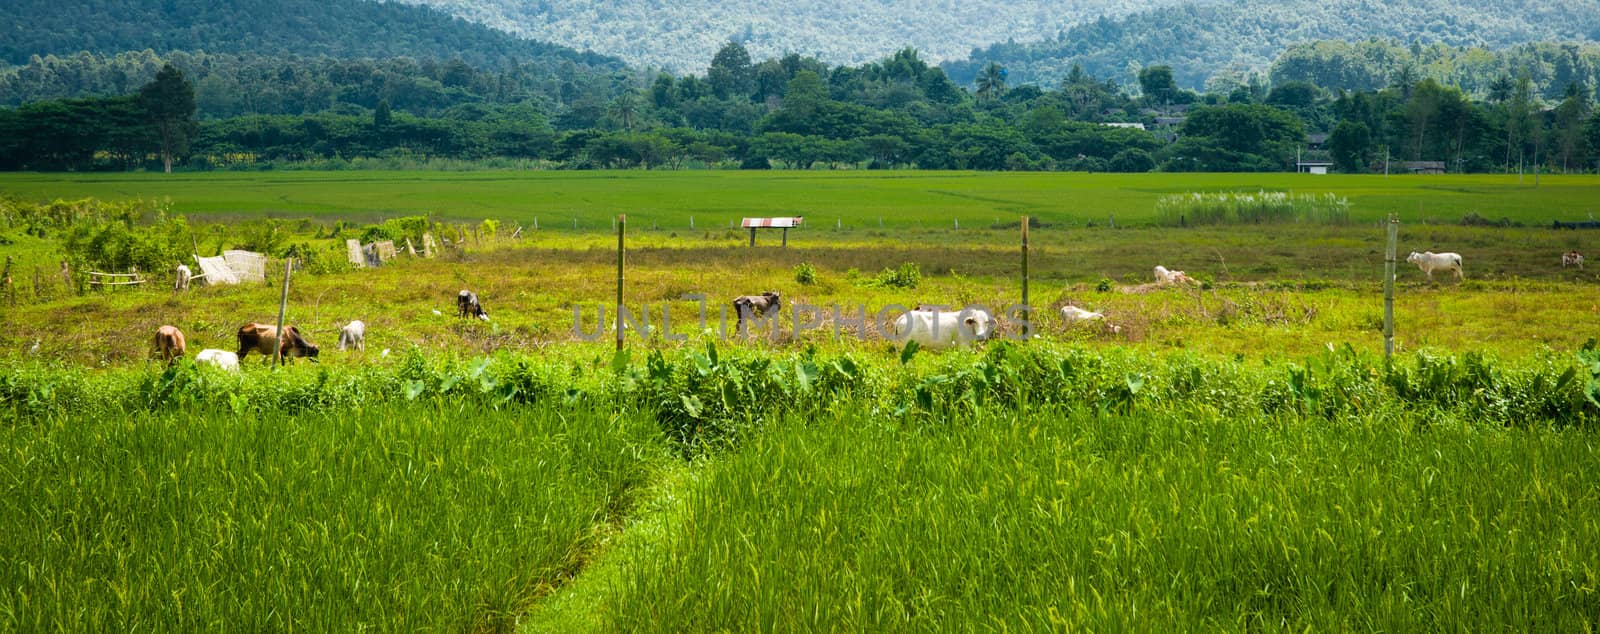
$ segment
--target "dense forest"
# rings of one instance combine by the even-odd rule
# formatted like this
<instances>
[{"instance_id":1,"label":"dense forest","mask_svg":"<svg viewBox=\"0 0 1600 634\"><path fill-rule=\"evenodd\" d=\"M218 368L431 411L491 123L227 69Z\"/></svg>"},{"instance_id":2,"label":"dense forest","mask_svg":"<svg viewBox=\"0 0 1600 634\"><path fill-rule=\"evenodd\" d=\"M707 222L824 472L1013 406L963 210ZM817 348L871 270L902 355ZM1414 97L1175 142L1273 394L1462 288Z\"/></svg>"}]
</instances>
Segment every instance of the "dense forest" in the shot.
<instances>
[{"instance_id":1,"label":"dense forest","mask_svg":"<svg viewBox=\"0 0 1600 634\"><path fill-rule=\"evenodd\" d=\"M704 72L708 61L705 53L733 38L758 57L775 57L790 53L813 56L833 64L858 64L881 58L903 47L915 47L930 61L962 58L973 47L1010 39L1041 40L1073 25L1102 16L1120 16L1193 0L1077 0L1071 3L1046 0L993 0L982 2L895 0L769 2L758 0L684 0L664 3L657 0L401 0L408 3L430 5L468 19L524 36L618 55L636 66L661 68L675 72Z\"/></svg>"},{"instance_id":2,"label":"dense forest","mask_svg":"<svg viewBox=\"0 0 1600 634\"><path fill-rule=\"evenodd\" d=\"M1359 41L1374 38L1462 47L1508 48L1536 41L1600 41L1600 1L1548 2L1544 0L1402 0L1387 2L1368 0L1242 0L1231 2L1159 8L1118 19L1104 18L1076 26L1055 37L1036 42L1019 38L972 51L968 59L948 62L943 66L957 83L969 83L986 63L997 62L1009 69L1014 81L1047 84L1059 81L1075 64L1099 76L1129 83L1139 68L1153 64L1171 65L1179 85L1193 89L1205 88L1208 82L1236 82L1269 65L1274 57L1291 44L1319 40Z\"/></svg>"},{"instance_id":3,"label":"dense forest","mask_svg":"<svg viewBox=\"0 0 1600 634\"><path fill-rule=\"evenodd\" d=\"M1544 99L1528 74L1498 77L1481 97L1429 78L1404 75L1377 89L1331 91L1303 79L1238 85L1225 92L1193 92L1178 85L1173 68L1157 65L1140 69L1136 94L1075 67L1055 88L1012 83L998 63L985 67L974 90L963 89L909 48L867 65L835 66L797 54L755 62L744 47L731 41L717 51L704 74L678 76L662 73L641 86L625 81L586 92L555 89L555 94L497 94L496 74L455 62L430 67L460 80L432 79L454 90L454 102L393 105L384 93L354 90L362 84L333 84L342 98L330 108L285 114L231 114L225 110L202 118L193 82L175 65L165 66L155 79L128 95L40 101L0 112L0 169L83 170L154 168L170 157L180 169L249 169L362 166L407 167L438 161L516 161L547 168L888 168L1111 171L1270 171L1295 169L1299 159L1326 159L1344 173L1406 168L1409 161L1448 171L1589 170L1599 168L1600 116L1595 115L1593 88L1573 81L1557 99ZM170 114L181 101L186 123L174 126ZM152 100L153 85L166 83L160 94L179 96Z\"/></svg>"},{"instance_id":4,"label":"dense forest","mask_svg":"<svg viewBox=\"0 0 1600 634\"><path fill-rule=\"evenodd\" d=\"M532 64L556 65L565 61L581 67L620 69L624 64L616 58L521 38L431 9L397 3L350 0L8 0L0 5L0 27L0 63L25 64L33 55L69 55L82 51L105 54L151 49L156 52L193 51L272 56L282 55L384 58L402 56L431 59L461 59L476 66L496 70Z\"/></svg>"}]
</instances>

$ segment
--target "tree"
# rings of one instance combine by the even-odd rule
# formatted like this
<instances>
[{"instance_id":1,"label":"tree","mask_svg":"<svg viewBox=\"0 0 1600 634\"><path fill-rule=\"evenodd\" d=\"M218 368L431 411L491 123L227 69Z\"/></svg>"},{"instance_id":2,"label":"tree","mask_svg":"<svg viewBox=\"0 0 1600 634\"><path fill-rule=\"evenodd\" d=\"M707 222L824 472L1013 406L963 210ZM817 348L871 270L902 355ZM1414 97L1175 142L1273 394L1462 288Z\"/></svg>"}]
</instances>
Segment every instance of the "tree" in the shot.
<instances>
[{"instance_id":1,"label":"tree","mask_svg":"<svg viewBox=\"0 0 1600 634\"><path fill-rule=\"evenodd\" d=\"M1348 173L1359 173L1365 171L1370 162L1371 152L1371 132L1366 124L1353 120L1342 120L1331 133L1328 140L1332 156L1337 170Z\"/></svg>"},{"instance_id":2,"label":"tree","mask_svg":"<svg viewBox=\"0 0 1600 634\"><path fill-rule=\"evenodd\" d=\"M387 100L380 100L374 111L373 118L373 124L375 128L384 128L390 125L393 121L392 110Z\"/></svg>"},{"instance_id":3,"label":"tree","mask_svg":"<svg viewBox=\"0 0 1600 634\"><path fill-rule=\"evenodd\" d=\"M1584 129L1591 112L1591 106L1587 90L1575 83L1568 86L1565 98L1555 111L1555 131L1558 149L1561 155L1563 170L1569 169L1575 163L1582 165L1586 162L1587 146Z\"/></svg>"},{"instance_id":4,"label":"tree","mask_svg":"<svg viewBox=\"0 0 1600 634\"><path fill-rule=\"evenodd\" d=\"M637 95L630 90L617 96L609 105L607 109L607 115L625 130L632 130L638 114L640 105Z\"/></svg>"},{"instance_id":5,"label":"tree","mask_svg":"<svg viewBox=\"0 0 1600 634\"><path fill-rule=\"evenodd\" d=\"M1179 91L1174 79L1172 67L1164 65L1156 65L1142 68L1138 73L1138 81L1147 102L1153 105L1171 104Z\"/></svg>"},{"instance_id":6,"label":"tree","mask_svg":"<svg viewBox=\"0 0 1600 634\"><path fill-rule=\"evenodd\" d=\"M195 118L196 107L193 87L179 70L170 63L164 65L151 82L143 86L139 92L139 102L158 133L165 173L170 173L174 156L187 152L192 137L197 129Z\"/></svg>"},{"instance_id":7,"label":"tree","mask_svg":"<svg viewBox=\"0 0 1600 634\"><path fill-rule=\"evenodd\" d=\"M754 70L749 53L743 45L731 40L716 53L707 72L706 78L716 96L723 99L748 95L753 91Z\"/></svg>"},{"instance_id":8,"label":"tree","mask_svg":"<svg viewBox=\"0 0 1600 634\"><path fill-rule=\"evenodd\" d=\"M986 99L994 99L1004 94L1006 88L1005 83L1008 72L996 62L991 62L983 68L976 81L978 97Z\"/></svg>"}]
</instances>

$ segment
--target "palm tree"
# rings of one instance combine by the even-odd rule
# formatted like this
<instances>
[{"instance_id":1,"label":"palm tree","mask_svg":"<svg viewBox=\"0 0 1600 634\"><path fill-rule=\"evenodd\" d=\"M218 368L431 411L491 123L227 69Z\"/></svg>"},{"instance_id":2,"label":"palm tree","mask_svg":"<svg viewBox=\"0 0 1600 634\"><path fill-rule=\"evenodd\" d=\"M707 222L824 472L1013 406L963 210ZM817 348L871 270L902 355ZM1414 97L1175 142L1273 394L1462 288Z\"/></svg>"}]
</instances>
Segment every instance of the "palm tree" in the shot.
<instances>
[{"instance_id":1,"label":"palm tree","mask_svg":"<svg viewBox=\"0 0 1600 634\"><path fill-rule=\"evenodd\" d=\"M609 116L626 130L632 130L640 105L637 95L631 90L621 94L612 101L607 110Z\"/></svg>"},{"instance_id":2,"label":"palm tree","mask_svg":"<svg viewBox=\"0 0 1600 634\"><path fill-rule=\"evenodd\" d=\"M1005 82L1007 71L996 62L991 61L981 72L976 81L978 89L977 93L980 98L997 98L1005 92Z\"/></svg>"}]
</instances>

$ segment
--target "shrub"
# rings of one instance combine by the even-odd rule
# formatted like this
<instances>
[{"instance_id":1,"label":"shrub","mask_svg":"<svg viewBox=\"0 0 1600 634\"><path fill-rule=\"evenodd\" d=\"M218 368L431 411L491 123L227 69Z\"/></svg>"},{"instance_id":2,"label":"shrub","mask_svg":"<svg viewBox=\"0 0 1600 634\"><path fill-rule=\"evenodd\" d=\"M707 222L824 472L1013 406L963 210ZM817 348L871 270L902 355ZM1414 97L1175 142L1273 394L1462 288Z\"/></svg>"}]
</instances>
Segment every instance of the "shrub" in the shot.
<instances>
[{"instance_id":1,"label":"shrub","mask_svg":"<svg viewBox=\"0 0 1600 634\"><path fill-rule=\"evenodd\" d=\"M809 263L800 263L794 267L795 279L797 283L804 285L810 285L816 283L816 271L814 266Z\"/></svg>"}]
</instances>

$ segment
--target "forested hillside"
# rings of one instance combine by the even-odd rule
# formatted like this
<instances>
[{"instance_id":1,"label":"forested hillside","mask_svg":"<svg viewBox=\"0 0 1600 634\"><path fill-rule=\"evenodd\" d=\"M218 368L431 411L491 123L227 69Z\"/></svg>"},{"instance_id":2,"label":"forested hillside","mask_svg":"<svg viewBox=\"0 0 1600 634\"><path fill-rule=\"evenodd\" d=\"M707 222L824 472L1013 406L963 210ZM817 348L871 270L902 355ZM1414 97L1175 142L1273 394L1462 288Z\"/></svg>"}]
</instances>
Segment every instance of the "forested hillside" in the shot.
<instances>
[{"instance_id":1,"label":"forested hillside","mask_svg":"<svg viewBox=\"0 0 1600 634\"><path fill-rule=\"evenodd\" d=\"M1011 81L1057 84L1076 63L1089 72L1131 84L1136 70L1148 64L1170 64L1180 85L1198 89L1210 81L1244 81L1252 70L1265 70L1279 52L1293 43L1329 39L1356 41L1376 37L1411 42L1506 48L1540 40L1600 40L1600 1L1549 2L1542 0L1238 0L1228 3L1153 9L1121 19L1102 19L1075 27L1056 37L1036 42L1006 42L973 51L968 59L943 64L957 83L970 83L983 65L994 61L1009 69Z\"/></svg>"},{"instance_id":2,"label":"forested hillside","mask_svg":"<svg viewBox=\"0 0 1600 634\"><path fill-rule=\"evenodd\" d=\"M430 5L485 24L530 37L620 56L634 64L658 67L682 73L704 71L710 52L730 39L742 42L757 59L792 53L813 56L833 64L856 64L879 59L906 46L914 47L931 61L964 57L973 47L1010 40L1033 41L1056 36L1061 29L1102 16L1121 16L1148 9L1180 4L1186 0L991 0L971 3L952 0L863 0L856 2L813 0L770 2L759 0L566 0L401 0L408 3Z\"/></svg>"},{"instance_id":3,"label":"forested hillside","mask_svg":"<svg viewBox=\"0 0 1600 634\"><path fill-rule=\"evenodd\" d=\"M552 64L570 62L582 67L621 68L620 60L517 37L422 7L354 0L6 0L0 8L0 61L23 65L32 55L70 54L82 51L110 54L151 49L156 52L197 51L275 56L282 55L385 58L399 56L445 60L458 58L477 66L497 69L537 62Z\"/></svg>"},{"instance_id":4,"label":"forested hillside","mask_svg":"<svg viewBox=\"0 0 1600 634\"><path fill-rule=\"evenodd\" d=\"M1360 42L1322 41L1297 44L1284 51L1273 63L1269 77L1274 85L1295 81L1307 81L1325 89L1373 90L1395 83L1406 83L1425 78L1458 87L1470 94L1485 97L1495 92L1497 83L1526 75L1538 93L1547 98L1560 98L1571 84L1592 90L1600 86L1600 44L1539 42L1501 50L1450 47L1442 44L1406 46L1397 41L1369 40Z\"/></svg>"}]
</instances>

